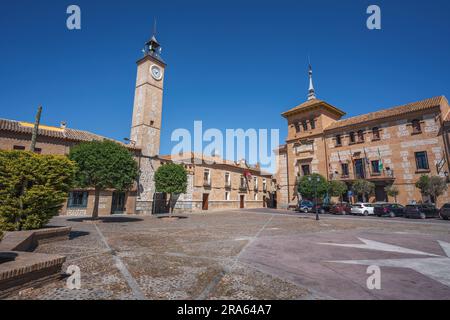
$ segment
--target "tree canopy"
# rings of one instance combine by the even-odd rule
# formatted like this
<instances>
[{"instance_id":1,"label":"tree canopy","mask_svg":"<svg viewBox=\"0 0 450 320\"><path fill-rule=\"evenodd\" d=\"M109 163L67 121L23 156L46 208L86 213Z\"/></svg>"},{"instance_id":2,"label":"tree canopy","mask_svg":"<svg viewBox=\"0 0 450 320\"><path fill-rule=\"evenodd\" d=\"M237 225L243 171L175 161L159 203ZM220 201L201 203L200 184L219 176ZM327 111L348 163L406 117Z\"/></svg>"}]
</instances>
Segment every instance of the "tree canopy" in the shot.
<instances>
[{"instance_id":1,"label":"tree canopy","mask_svg":"<svg viewBox=\"0 0 450 320\"><path fill-rule=\"evenodd\" d=\"M352 186L353 191L358 195L359 195L363 196L364 200L364 201L368 201L366 197L368 197L374 194L375 190L375 184L369 181L361 179L359 179L354 182Z\"/></svg>"},{"instance_id":2,"label":"tree canopy","mask_svg":"<svg viewBox=\"0 0 450 320\"><path fill-rule=\"evenodd\" d=\"M67 197L68 192L72 186L76 165L65 156L53 155L39 155L31 152L15 151L0 151L0 229L8 231L14 231L38 229L46 225L53 216L57 215Z\"/></svg>"},{"instance_id":3,"label":"tree canopy","mask_svg":"<svg viewBox=\"0 0 450 320\"><path fill-rule=\"evenodd\" d=\"M156 172L154 177L156 192L160 192L170 194L169 206L170 208L170 213L172 213L174 204L172 203L173 195L179 194L186 193L187 189L187 173L183 165L172 163L167 163L159 167Z\"/></svg>"},{"instance_id":4,"label":"tree canopy","mask_svg":"<svg viewBox=\"0 0 450 320\"><path fill-rule=\"evenodd\" d=\"M436 201L438 197L442 195L445 191L447 188L447 184L444 178L442 178L438 176L432 176L422 175L420 179L416 182L416 187L420 189L422 194L427 196L431 196L434 197L435 202Z\"/></svg>"},{"instance_id":5,"label":"tree canopy","mask_svg":"<svg viewBox=\"0 0 450 320\"><path fill-rule=\"evenodd\" d=\"M320 199L324 197L328 192L329 186L327 181L324 177L319 174L311 174L313 175L305 176L301 177L298 182L298 191L300 195L304 198L309 199L314 199L316 195L315 194L315 190L317 193L317 198Z\"/></svg>"},{"instance_id":6,"label":"tree canopy","mask_svg":"<svg viewBox=\"0 0 450 320\"><path fill-rule=\"evenodd\" d=\"M95 202L93 214L94 219L98 216L98 203L100 190L111 188L120 191L125 191L129 189L136 180L139 174L137 164L131 153L127 148L112 141L104 140L106 141L95 141L82 143L73 147L70 152L69 158L77 163L78 168L75 178L75 183L77 187L84 188L95 188Z\"/></svg>"}]
</instances>

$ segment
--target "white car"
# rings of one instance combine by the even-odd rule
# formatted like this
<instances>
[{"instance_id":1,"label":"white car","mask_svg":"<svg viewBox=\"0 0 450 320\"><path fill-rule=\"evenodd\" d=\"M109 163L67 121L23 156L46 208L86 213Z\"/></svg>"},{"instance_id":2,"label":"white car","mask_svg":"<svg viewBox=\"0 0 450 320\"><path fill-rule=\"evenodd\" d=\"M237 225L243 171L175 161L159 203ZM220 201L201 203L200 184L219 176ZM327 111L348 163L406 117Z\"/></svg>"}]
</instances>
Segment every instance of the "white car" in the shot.
<instances>
[{"instance_id":1,"label":"white car","mask_svg":"<svg viewBox=\"0 0 450 320\"><path fill-rule=\"evenodd\" d=\"M374 207L372 204L366 203L357 203L353 205L352 204L351 213L357 215L362 215L366 216L370 215L374 215Z\"/></svg>"}]
</instances>

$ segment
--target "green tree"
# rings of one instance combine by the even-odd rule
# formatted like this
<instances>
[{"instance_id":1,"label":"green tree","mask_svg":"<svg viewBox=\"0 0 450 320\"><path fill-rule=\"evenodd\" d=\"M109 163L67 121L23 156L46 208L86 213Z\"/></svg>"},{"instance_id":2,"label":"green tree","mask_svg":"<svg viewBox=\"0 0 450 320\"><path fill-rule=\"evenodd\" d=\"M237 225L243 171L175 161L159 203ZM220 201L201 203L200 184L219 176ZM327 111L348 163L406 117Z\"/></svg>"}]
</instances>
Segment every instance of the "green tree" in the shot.
<instances>
[{"instance_id":1,"label":"green tree","mask_svg":"<svg viewBox=\"0 0 450 320\"><path fill-rule=\"evenodd\" d=\"M385 191L389 197L394 197L395 201L396 204L397 202L397 196L398 196L400 192L398 188L396 186L392 185L385 187Z\"/></svg>"},{"instance_id":2,"label":"green tree","mask_svg":"<svg viewBox=\"0 0 450 320\"><path fill-rule=\"evenodd\" d=\"M69 158L77 163L78 168L75 178L75 186L81 188L93 188L95 191L95 198L92 218L98 219L98 211L100 194L101 190L108 189L114 189L120 191L125 191L129 189L136 180L139 174L137 164L129 150L123 146L111 141L106 140L104 141L95 141L82 143L73 147L70 152Z\"/></svg>"},{"instance_id":3,"label":"green tree","mask_svg":"<svg viewBox=\"0 0 450 320\"><path fill-rule=\"evenodd\" d=\"M76 164L64 156L50 155L39 155L31 152L11 151L0 151L0 229L8 231L14 231L38 229L46 225L53 216L57 215L67 197L67 194L71 187L76 169Z\"/></svg>"},{"instance_id":4,"label":"green tree","mask_svg":"<svg viewBox=\"0 0 450 320\"><path fill-rule=\"evenodd\" d=\"M353 183L352 188L355 193L355 194L360 195L363 197L363 201L366 202L369 197L374 194L375 190L375 184L371 182L362 179L358 179L360 180L357 180Z\"/></svg>"},{"instance_id":5,"label":"green tree","mask_svg":"<svg viewBox=\"0 0 450 320\"><path fill-rule=\"evenodd\" d=\"M329 195L335 197L339 197L339 198L342 203L342 197L345 192L347 192L348 189L347 184L341 181L338 181L334 180L329 182Z\"/></svg>"},{"instance_id":6,"label":"green tree","mask_svg":"<svg viewBox=\"0 0 450 320\"><path fill-rule=\"evenodd\" d=\"M172 163L168 163L163 165L158 168L155 174L154 178L156 191L169 194L169 207L170 215L172 215L174 205L173 200L174 195L178 195L186 192L187 188L187 173L183 165L176 164Z\"/></svg>"},{"instance_id":7,"label":"green tree","mask_svg":"<svg viewBox=\"0 0 450 320\"><path fill-rule=\"evenodd\" d=\"M311 174L313 175L305 176L301 177L298 181L297 189L299 194L304 198L309 199L315 199L315 191L317 191L317 200L323 198L328 192L328 182L324 177L319 174Z\"/></svg>"},{"instance_id":8,"label":"green tree","mask_svg":"<svg viewBox=\"0 0 450 320\"><path fill-rule=\"evenodd\" d=\"M435 202L437 202L438 197L442 195L445 191L447 189L447 185L445 179L438 176L432 176L430 177L426 175L422 175L420 179L416 182L416 187L420 190L423 195L427 196L431 196L433 197Z\"/></svg>"}]
</instances>

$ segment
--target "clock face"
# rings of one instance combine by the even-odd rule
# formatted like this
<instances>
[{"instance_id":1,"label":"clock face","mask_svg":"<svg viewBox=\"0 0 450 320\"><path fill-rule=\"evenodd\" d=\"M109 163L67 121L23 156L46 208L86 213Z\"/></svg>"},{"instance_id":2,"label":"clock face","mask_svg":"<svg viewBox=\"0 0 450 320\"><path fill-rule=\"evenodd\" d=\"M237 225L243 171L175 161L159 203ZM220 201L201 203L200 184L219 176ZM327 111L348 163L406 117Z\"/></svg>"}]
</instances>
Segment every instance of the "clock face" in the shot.
<instances>
[{"instance_id":1,"label":"clock face","mask_svg":"<svg viewBox=\"0 0 450 320\"><path fill-rule=\"evenodd\" d=\"M162 71L158 66L154 65L151 66L151 72L152 76L155 80L159 80L158 81L162 79Z\"/></svg>"}]
</instances>

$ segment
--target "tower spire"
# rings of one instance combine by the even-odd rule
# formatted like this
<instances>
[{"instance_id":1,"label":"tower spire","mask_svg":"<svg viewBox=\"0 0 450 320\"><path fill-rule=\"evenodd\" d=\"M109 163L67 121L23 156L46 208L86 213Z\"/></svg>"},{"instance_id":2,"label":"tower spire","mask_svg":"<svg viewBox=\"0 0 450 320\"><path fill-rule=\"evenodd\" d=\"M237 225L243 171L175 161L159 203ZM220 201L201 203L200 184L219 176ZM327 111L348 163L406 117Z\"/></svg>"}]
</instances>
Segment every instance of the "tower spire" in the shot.
<instances>
[{"instance_id":1,"label":"tower spire","mask_svg":"<svg viewBox=\"0 0 450 320\"><path fill-rule=\"evenodd\" d=\"M164 63L163 59L161 57L161 50L162 52L161 46L157 40L156 38L157 26L157 22L154 18L154 22L152 34L151 38L145 44L145 46L143 50L144 56L148 56L149 55L158 60Z\"/></svg>"},{"instance_id":2,"label":"tower spire","mask_svg":"<svg viewBox=\"0 0 450 320\"><path fill-rule=\"evenodd\" d=\"M315 89L314 88L312 76L313 76L313 73L311 64L309 62L309 82L308 97L308 101L315 99L316 99Z\"/></svg>"}]
</instances>

